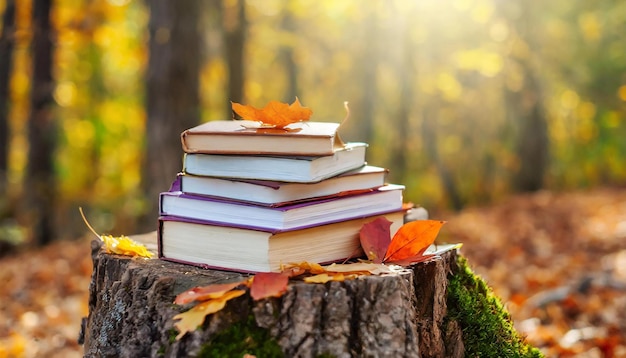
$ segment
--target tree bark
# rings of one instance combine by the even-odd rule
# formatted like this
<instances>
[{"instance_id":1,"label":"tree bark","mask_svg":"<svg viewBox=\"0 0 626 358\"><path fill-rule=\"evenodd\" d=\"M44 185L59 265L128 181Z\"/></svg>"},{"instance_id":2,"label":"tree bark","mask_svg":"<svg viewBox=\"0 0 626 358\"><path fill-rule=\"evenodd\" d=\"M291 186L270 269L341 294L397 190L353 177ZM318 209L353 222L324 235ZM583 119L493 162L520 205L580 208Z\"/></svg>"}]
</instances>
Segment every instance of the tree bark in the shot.
<instances>
[{"instance_id":1,"label":"tree bark","mask_svg":"<svg viewBox=\"0 0 626 358\"><path fill-rule=\"evenodd\" d=\"M323 284L311 284L291 281L284 296L254 302L247 294L229 302L224 309L208 317L201 328L175 341L172 337L176 335L173 318L182 308L171 303L176 295L192 287L238 280L242 276L237 273L203 269L154 259L144 260L106 254L101 251L99 241L93 241L94 270L90 287L89 315L83 322L85 356L112 357L138 357L159 356L166 357L197 356L204 344L225 328L252 316L259 327L266 330L278 344L286 357L313 357L324 355L339 357L462 357L464 352L461 328L455 321L448 321L446 299L448 278L457 270L455 251L448 252L440 259L421 263L401 274L386 276L364 276L357 279Z\"/></svg>"},{"instance_id":2,"label":"tree bark","mask_svg":"<svg viewBox=\"0 0 626 358\"><path fill-rule=\"evenodd\" d=\"M155 227L158 214L158 193L168 189L176 173L182 170L182 150L179 135L185 130L200 123L199 79L201 38L199 29L200 7L201 1L176 1L156 0L148 2L150 9L149 30L150 34L149 47L150 54L146 79L146 100L147 118L146 129L147 143L143 166L142 183L143 191L148 199L149 207L141 225L142 229L151 230Z\"/></svg>"},{"instance_id":3,"label":"tree bark","mask_svg":"<svg viewBox=\"0 0 626 358\"><path fill-rule=\"evenodd\" d=\"M29 149L26 182L27 205L25 209L32 225L33 233L33 242L39 245L45 245L54 239L54 216L56 183L54 169L54 155L56 143L56 126L52 111L54 83L52 75L53 51L53 30L50 21L51 0L34 0L33 5L33 24L32 63L33 67L31 97L31 111L28 123L28 135Z\"/></svg>"}]
</instances>

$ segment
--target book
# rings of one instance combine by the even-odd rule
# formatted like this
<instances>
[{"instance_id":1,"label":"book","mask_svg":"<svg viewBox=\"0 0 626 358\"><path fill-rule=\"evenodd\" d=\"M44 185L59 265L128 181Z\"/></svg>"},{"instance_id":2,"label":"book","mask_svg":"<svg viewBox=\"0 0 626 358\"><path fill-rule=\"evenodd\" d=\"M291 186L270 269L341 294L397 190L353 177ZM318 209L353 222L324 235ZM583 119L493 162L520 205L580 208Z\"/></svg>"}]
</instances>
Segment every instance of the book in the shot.
<instances>
[{"instance_id":1,"label":"book","mask_svg":"<svg viewBox=\"0 0 626 358\"><path fill-rule=\"evenodd\" d=\"M365 165L365 154L367 143L348 143L343 147L337 149L332 155L322 156L265 156L186 153L183 160L183 171L188 174L196 175L244 179L269 180L289 182L317 182Z\"/></svg>"},{"instance_id":2,"label":"book","mask_svg":"<svg viewBox=\"0 0 626 358\"><path fill-rule=\"evenodd\" d=\"M176 190L191 194L203 195L254 203L259 205L276 206L282 206L292 202L317 200L321 198L346 195L373 190L385 184L388 170L384 168L366 165L361 167L315 183L303 183L238 179L231 179L220 177L212 177L191 175L182 173L178 175L175 182L178 186Z\"/></svg>"},{"instance_id":3,"label":"book","mask_svg":"<svg viewBox=\"0 0 626 358\"><path fill-rule=\"evenodd\" d=\"M181 192L164 192L160 194L160 216L175 216L201 220L208 220L233 225L244 225L261 229L278 230L286 230L305 226L318 225L352 219L358 217L387 213L402 209L404 185L387 184L370 192L293 204L277 207L260 206L236 201L224 200L211 197L188 194Z\"/></svg>"},{"instance_id":4,"label":"book","mask_svg":"<svg viewBox=\"0 0 626 358\"><path fill-rule=\"evenodd\" d=\"M159 218L158 237L159 257L166 260L209 268L232 270L244 272L259 272L280 271L280 265L305 261L315 263L327 263L341 261L353 257L361 257L363 253L360 245L359 234L361 227L380 216L366 216L329 224L310 227L301 227L286 231L274 230L261 230L244 226L225 226L218 223L166 216ZM391 231L394 234L403 223L403 210L382 215L392 222Z\"/></svg>"},{"instance_id":5,"label":"book","mask_svg":"<svg viewBox=\"0 0 626 358\"><path fill-rule=\"evenodd\" d=\"M323 122L301 122L290 124L286 129L262 128L259 122L243 120L231 120L229 121L210 121L184 131L181 136L183 150L188 153L233 154L259 155L264 154L317 156L332 155L336 149L342 147L343 143L337 133L339 123Z\"/></svg>"}]
</instances>

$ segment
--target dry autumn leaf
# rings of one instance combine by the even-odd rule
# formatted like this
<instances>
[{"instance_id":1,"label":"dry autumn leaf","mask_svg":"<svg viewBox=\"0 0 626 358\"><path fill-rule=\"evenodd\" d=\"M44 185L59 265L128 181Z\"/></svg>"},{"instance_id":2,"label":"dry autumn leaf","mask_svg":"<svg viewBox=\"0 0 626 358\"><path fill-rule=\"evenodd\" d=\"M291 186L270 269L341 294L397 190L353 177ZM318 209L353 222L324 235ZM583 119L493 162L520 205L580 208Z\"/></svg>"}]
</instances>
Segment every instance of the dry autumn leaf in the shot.
<instances>
[{"instance_id":1,"label":"dry autumn leaf","mask_svg":"<svg viewBox=\"0 0 626 358\"><path fill-rule=\"evenodd\" d=\"M221 284L215 284L199 287L195 287L189 290L183 292L176 296L174 303L180 305L186 304L195 301L203 301L220 297L224 295L225 293L246 282L247 281L240 281L236 282Z\"/></svg>"},{"instance_id":2,"label":"dry autumn leaf","mask_svg":"<svg viewBox=\"0 0 626 358\"><path fill-rule=\"evenodd\" d=\"M286 292L289 278L288 274L273 272L269 272L267 273L257 273L254 277L250 289L250 294L254 301L270 297L280 297Z\"/></svg>"},{"instance_id":3,"label":"dry autumn leaf","mask_svg":"<svg viewBox=\"0 0 626 358\"><path fill-rule=\"evenodd\" d=\"M264 108L259 109L249 105L243 105L235 102L231 102L232 110L244 119L254 121L262 122L265 126L283 129L290 124L303 121L308 121L312 114L312 110L302 106L297 98L291 105L276 101L270 101Z\"/></svg>"},{"instance_id":4,"label":"dry autumn leaf","mask_svg":"<svg viewBox=\"0 0 626 358\"><path fill-rule=\"evenodd\" d=\"M151 258L154 254L148 250L146 246L133 240L126 236L115 237L110 235L99 235L87 220L81 207L79 211L83 220L90 231L102 241L103 241L106 252L115 254L135 257L139 256L140 257Z\"/></svg>"},{"instance_id":5,"label":"dry autumn leaf","mask_svg":"<svg viewBox=\"0 0 626 358\"><path fill-rule=\"evenodd\" d=\"M360 240L361 246L368 258L370 260L375 263L382 263L383 260L391 240L391 236L390 229L392 222L384 217L380 217L373 221L363 225L360 231Z\"/></svg>"},{"instance_id":6,"label":"dry autumn leaf","mask_svg":"<svg viewBox=\"0 0 626 358\"><path fill-rule=\"evenodd\" d=\"M179 332L176 339L179 340L188 332L193 331L202 325L207 315L217 312L224 308L227 301L240 296L247 292L244 290L232 290L223 294L222 296L202 302L185 312L176 315L173 319L179 320L173 324Z\"/></svg>"},{"instance_id":7,"label":"dry autumn leaf","mask_svg":"<svg viewBox=\"0 0 626 358\"><path fill-rule=\"evenodd\" d=\"M346 275L342 273L323 273L304 278L304 282L311 283L326 283L332 281L343 281L346 279Z\"/></svg>"},{"instance_id":8,"label":"dry autumn leaf","mask_svg":"<svg viewBox=\"0 0 626 358\"><path fill-rule=\"evenodd\" d=\"M383 261L391 263L398 262L405 262L408 260L418 260L427 248L433 243L445 221L429 220L418 220L402 225L392 239L386 253Z\"/></svg>"}]
</instances>

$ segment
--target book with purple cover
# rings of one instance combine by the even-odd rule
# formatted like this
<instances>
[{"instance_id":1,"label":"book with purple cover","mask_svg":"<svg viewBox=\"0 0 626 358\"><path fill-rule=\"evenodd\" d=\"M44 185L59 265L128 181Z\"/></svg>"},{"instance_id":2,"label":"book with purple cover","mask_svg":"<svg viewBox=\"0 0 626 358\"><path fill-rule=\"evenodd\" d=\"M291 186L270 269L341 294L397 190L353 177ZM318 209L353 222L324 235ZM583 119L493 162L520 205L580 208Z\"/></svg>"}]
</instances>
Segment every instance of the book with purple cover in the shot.
<instances>
[{"instance_id":1,"label":"book with purple cover","mask_svg":"<svg viewBox=\"0 0 626 358\"><path fill-rule=\"evenodd\" d=\"M256 180L234 179L216 177L198 176L180 173L175 182L176 190L190 194L203 195L269 206L282 206L296 202L316 200L327 197L350 195L361 192L370 191L384 185L388 170L383 168L367 165L362 167L319 182L311 183L302 183Z\"/></svg>"},{"instance_id":2,"label":"book with purple cover","mask_svg":"<svg viewBox=\"0 0 626 358\"><path fill-rule=\"evenodd\" d=\"M352 219L358 217L388 213L402 209L404 185L387 184L370 192L336 197L275 207L262 206L253 204L204 196L186 194L179 191L160 193L160 216L175 216L201 220L206 220L234 225L244 225L273 230L287 230L307 226L318 225Z\"/></svg>"},{"instance_id":3,"label":"book with purple cover","mask_svg":"<svg viewBox=\"0 0 626 358\"><path fill-rule=\"evenodd\" d=\"M383 216L392 222L391 233L395 233L403 223L404 210L401 210L381 215L362 216L347 220L328 224L298 227L288 230L270 230L241 225L237 226L214 222L167 216L160 217L158 231L158 254L161 259L208 268L231 270L243 272L260 272L279 271L282 264L302 262L323 263L337 262L354 257L361 257L363 253L360 245L359 232L364 224Z\"/></svg>"}]
</instances>

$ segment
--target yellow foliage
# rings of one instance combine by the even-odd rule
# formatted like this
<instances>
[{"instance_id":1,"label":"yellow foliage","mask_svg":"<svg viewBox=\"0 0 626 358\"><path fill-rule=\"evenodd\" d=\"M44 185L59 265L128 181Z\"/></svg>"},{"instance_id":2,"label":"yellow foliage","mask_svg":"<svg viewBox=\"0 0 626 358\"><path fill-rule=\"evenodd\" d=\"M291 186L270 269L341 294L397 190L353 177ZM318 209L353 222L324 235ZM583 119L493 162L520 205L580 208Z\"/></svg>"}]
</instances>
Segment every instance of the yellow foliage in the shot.
<instances>
[{"instance_id":1,"label":"yellow foliage","mask_svg":"<svg viewBox=\"0 0 626 358\"><path fill-rule=\"evenodd\" d=\"M244 290L233 290L225 293L220 297L204 301L195 306L191 309L187 311L174 316L174 320L179 320L173 324L178 329L179 333L176 338L178 340L182 338L186 333L194 330L201 326L206 316L221 310L225 307L227 301L242 295L247 291Z\"/></svg>"}]
</instances>

